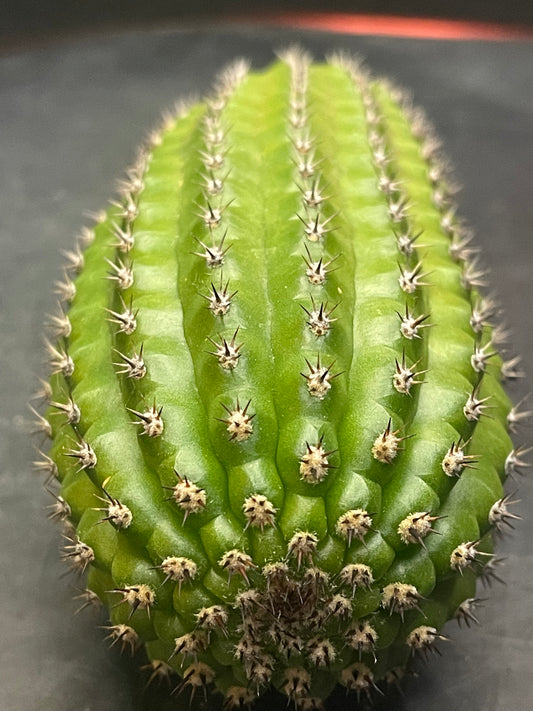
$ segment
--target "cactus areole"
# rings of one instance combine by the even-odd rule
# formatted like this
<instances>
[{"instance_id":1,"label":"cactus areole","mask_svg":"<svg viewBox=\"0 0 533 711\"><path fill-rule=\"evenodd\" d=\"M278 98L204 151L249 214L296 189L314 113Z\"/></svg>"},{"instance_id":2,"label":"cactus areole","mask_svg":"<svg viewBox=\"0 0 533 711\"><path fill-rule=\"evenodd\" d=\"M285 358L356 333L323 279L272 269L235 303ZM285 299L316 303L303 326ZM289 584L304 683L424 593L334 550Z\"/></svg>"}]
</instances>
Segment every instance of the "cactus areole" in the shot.
<instances>
[{"instance_id":1,"label":"cactus areole","mask_svg":"<svg viewBox=\"0 0 533 711\"><path fill-rule=\"evenodd\" d=\"M507 431L523 416L503 392L502 380L517 375L515 361L505 363L497 352L502 330L494 327L495 304L481 292L485 277L451 200L453 190L437 140L422 113L386 82L373 80L355 61L339 55L313 65L303 51L290 50L267 70L254 74L240 61L221 74L206 102L180 107L151 135L121 184L118 197L82 236L68 258L47 345L51 375L40 394L48 403L37 427L53 439L37 463L52 494L51 517L64 523L64 561L82 578L81 606L102 604L109 609L108 640L131 653L144 644L151 678L172 675L174 689L198 696L219 692L228 709L248 704L272 686L304 710L320 706L338 684L362 699L383 691L414 659L444 645L442 627L449 618L476 621L476 578L495 576L491 539L516 517L502 487L505 477L524 464Z\"/></svg>"}]
</instances>

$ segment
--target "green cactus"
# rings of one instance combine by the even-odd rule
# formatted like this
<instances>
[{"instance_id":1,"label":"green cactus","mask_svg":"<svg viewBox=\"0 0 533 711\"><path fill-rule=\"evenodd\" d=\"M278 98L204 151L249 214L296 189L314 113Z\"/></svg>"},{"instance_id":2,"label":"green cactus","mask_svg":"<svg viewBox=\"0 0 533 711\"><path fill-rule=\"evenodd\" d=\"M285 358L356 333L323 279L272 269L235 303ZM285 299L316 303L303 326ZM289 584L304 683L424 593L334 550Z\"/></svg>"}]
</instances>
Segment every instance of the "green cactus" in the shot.
<instances>
[{"instance_id":1,"label":"green cactus","mask_svg":"<svg viewBox=\"0 0 533 711\"><path fill-rule=\"evenodd\" d=\"M317 66L295 49L263 73L250 73L241 61L222 73L205 103L180 107L152 134L121 185L118 198L70 252L48 347L52 378L41 390L49 405L38 426L54 440L36 467L61 483L50 514L65 524L64 558L75 572L88 576L81 605L104 604L110 611L109 640L132 652L144 643L152 677L178 672L178 689L221 691L227 709L247 704L272 685L304 709L318 707L338 683L362 698L398 678L415 654L431 652L447 619L475 620L476 578L494 575L491 538L515 518L501 484L507 475L525 464L507 433L523 416L502 390L502 379L517 376L515 361L504 363L495 349L502 334L493 327L494 303L480 292L484 280L466 231L449 198L453 190L438 144L423 115L385 82L372 80L357 63L341 55Z\"/></svg>"}]
</instances>

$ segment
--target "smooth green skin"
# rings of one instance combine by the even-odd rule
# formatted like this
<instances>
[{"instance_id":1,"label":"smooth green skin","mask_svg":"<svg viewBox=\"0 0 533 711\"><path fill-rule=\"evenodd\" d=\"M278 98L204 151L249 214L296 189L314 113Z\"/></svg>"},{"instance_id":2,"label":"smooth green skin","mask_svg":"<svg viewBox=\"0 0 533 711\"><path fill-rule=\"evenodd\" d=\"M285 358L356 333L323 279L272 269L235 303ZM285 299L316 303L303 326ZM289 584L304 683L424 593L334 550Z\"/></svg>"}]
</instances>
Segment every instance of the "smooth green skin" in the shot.
<instances>
[{"instance_id":1,"label":"smooth green skin","mask_svg":"<svg viewBox=\"0 0 533 711\"><path fill-rule=\"evenodd\" d=\"M128 257L134 268L134 285L121 295L138 310L136 333L126 337L106 322L105 307L121 310L114 283L104 278L115 255L110 229L119 209L111 208L85 253L85 267L76 280L77 294L69 310L73 333L65 344L76 366L72 377L51 379L56 400L70 393L83 412L79 431L97 453L97 468L81 472L64 451L73 446L73 432L55 419L52 452L79 537L96 551L88 582L109 607L118 601L112 589L144 581L158 592L151 619L140 610L128 622L127 604L112 608L112 621L130 623L142 636L152 657L168 658L176 637L195 628L194 614L200 607L231 599L246 584L236 576L229 582L217 563L224 552L235 547L250 553L258 566L286 557L287 542L296 530L311 530L320 537L315 563L334 575L350 561L370 564L377 582L372 591L356 590L353 619L371 615L379 632L377 675L406 660L405 634L421 623L440 627L475 589L475 574L455 574L449 567L450 552L460 543L486 535L488 510L501 495L505 456L513 449L504 424L511 406L499 383L500 360L494 359L482 379L481 396L491 395L495 408L474 427L461 411L478 378L469 361L477 339L468 322L477 295L461 285L462 265L449 258L450 240L439 224L443 214L432 204L427 162L404 114L383 84L371 85L390 153L392 168L407 197L413 232L424 231L419 255L432 285L407 296L398 286L399 264L408 265L399 250L384 194L378 190L361 93L342 67L327 65L311 66L309 77L310 129L327 198L323 214L336 227L321 244L307 243L314 258L340 255L324 286L311 286L305 275L302 195L288 121L290 69L280 62L263 73L249 75L230 97L223 113L225 161L222 223L210 233L198 213L203 207L201 150L205 150L204 105L195 106L163 133L150 158L133 228L135 245ZM226 230L229 249L222 272L236 296L226 317L215 318L200 295L220 285L220 270L208 270L196 240L217 244ZM398 580L415 585L428 600L402 620L381 610L380 588ZM163 488L176 484L173 468L207 490L207 508L186 520ZM200 657L219 673L219 689L247 681L233 659L231 645L220 638ZM323 482L313 486L299 478L299 458L322 436L334 467ZM397 524L411 512L425 510L440 516L424 547L401 543ZM324 401L310 397L300 372L306 372L305 357L313 364L318 355L340 373ZM253 436L243 443L231 442L220 419L237 398L255 414ZM414 434L391 465L373 460L371 445L390 419L402 434ZM252 493L264 493L278 510L275 527L245 529L242 501ZM349 545L335 531L338 516L354 507L373 513L373 532ZM458 437L471 442L467 451L481 455L476 469L466 469L460 478L447 478L440 467L443 456ZM119 532L94 509L106 478L108 491L133 511L133 525ZM188 556L198 564L198 577L180 590L154 568L168 555ZM231 337L238 326L243 348L239 366L229 373L218 366L207 338ZM311 293L318 302L339 303L330 334L318 340L310 331L301 305L311 309ZM164 434L155 440L140 435L126 407L142 410L154 402L163 407ZM401 360L403 350L408 362L428 371L409 396L396 392L391 384L395 358ZM131 355L143 345L147 376L137 382L116 374L114 348ZM407 304L414 313L430 313L432 326L411 342L401 336L397 312L403 313ZM318 672L312 692L326 696L338 678L334 672L359 659L357 652L344 649L329 673ZM250 572L252 584L261 585L259 572ZM276 671L273 682L283 684L283 673ZM481 341L491 338L487 327Z\"/></svg>"}]
</instances>

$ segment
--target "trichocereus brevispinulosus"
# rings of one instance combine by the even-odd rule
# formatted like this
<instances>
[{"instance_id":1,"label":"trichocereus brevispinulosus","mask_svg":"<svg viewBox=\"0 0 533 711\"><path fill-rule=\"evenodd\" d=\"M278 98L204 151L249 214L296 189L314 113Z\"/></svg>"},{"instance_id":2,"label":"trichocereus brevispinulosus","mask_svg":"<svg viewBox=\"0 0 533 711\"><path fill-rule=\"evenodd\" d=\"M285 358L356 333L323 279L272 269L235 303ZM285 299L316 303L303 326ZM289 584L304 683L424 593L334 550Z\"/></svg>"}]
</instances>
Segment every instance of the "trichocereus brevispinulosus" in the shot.
<instances>
[{"instance_id":1,"label":"trichocereus brevispinulosus","mask_svg":"<svg viewBox=\"0 0 533 711\"><path fill-rule=\"evenodd\" d=\"M221 73L204 102L182 104L151 134L122 181L117 196L68 253L46 346L51 377L41 387L37 428L53 440L35 462L53 498L49 515L63 525L65 563L81 578L81 606L104 605L110 612L105 636L128 653L143 648L150 678L171 677L171 690L198 698L217 693L226 710L247 705L273 687L301 709L321 708L337 685L361 701L384 692L418 658L445 644L445 621L476 621L476 581L499 577L491 541L518 517L502 482L525 466L524 447L514 446L509 434L527 414L506 396L501 382L520 376L517 358L501 358L502 333L495 301L484 293L485 275L451 197L454 189L440 145L423 113L386 81L374 80L358 62L340 54L315 65L302 50L290 49L265 71L253 72L240 60Z\"/></svg>"}]
</instances>

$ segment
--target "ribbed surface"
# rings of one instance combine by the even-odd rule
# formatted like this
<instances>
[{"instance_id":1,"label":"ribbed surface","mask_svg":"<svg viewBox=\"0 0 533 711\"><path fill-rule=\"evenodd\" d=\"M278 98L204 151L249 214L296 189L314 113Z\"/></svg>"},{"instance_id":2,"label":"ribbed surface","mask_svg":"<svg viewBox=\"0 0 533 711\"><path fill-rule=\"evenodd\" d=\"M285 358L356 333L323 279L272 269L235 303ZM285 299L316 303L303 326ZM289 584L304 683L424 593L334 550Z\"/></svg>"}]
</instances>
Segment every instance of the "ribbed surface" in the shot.
<instances>
[{"instance_id":1,"label":"ribbed surface","mask_svg":"<svg viewBox=\"0 0 533 711\"><path fill-rule=\"evenodd\" d=\"M191 687L214 683L228 694L230 707L271 682L295 699L325 697L337 681L360 695L409 657L410 648L429 648L436 637L415 641L408 635L422 625L439 628L475 590L475 579L490 548L488 510L501 497L506 459L513 447L505 428L510 405L500 385L501 360L492 351L489 308L477 291L481 280L463 226L451 207L439 151L420 114L400 104L385 84L374 83L351 62L340 57L329 65L310 66L305 56L294 52L263 74L247 74L239 63L223 75L207 102L168 120L140 155L117 204L96 226L68 313L73 330L63 329L52 382L54 403L72 399L82 412L79 424L55 420L52 452L76 529L69 529L66 556L77 570L89 569L89 587L112 609L113 625L127 624L148 644L148 652L181 672ZM466 558L453 567L449 559L459 546ZM73 359L73 374L61 360L62 348ZM350 578L355 566L371 578Z\"/></svg>"}]
</instances>

